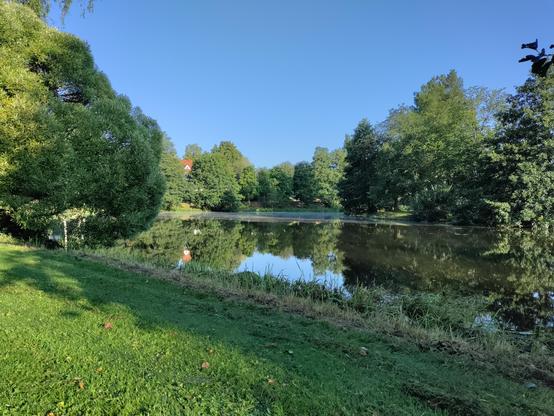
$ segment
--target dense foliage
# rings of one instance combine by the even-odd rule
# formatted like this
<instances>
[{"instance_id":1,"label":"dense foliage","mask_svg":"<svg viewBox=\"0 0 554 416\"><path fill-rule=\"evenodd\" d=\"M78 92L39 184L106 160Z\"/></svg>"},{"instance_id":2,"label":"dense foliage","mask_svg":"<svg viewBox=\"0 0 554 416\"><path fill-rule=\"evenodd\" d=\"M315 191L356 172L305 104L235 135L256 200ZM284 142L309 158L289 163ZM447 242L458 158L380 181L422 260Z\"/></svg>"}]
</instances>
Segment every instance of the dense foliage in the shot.
<instances>
[{"instance_id":1,"label":"dense foliage","mask_svg":"<svg viewBox=\"0 0 554 416\"><path fill-rule=\"evenodd\" d=\"M233 172L232 168L222 154L206 153L194 162L194 170L192 176L194 192L190 197L191 200L198 208L218 210L235 210L240 200L239 186Z\"/></svg>"},{"instance_id":2,"label":"dense foliage","mask_svg":"<svg viewBox=\"0 0 554 416\"><path fill-rule=\"evenodd\" d=\"M191 175L187 177L183 200L200 208L216 210L236 210L242 205L252 205L275 208L283 208L295 206L322 206L340 208L339 183L342 179L346 152L342 149L331 151L325 148L316 148L312 162L301 162L294 166L290 162L285 162L271 168L255 168L231 141L223 141L209 152L204 152L195 143L186 147L184 158L192 161L194 165Z\"/></svg>"},{"instance_id":3,"label":"dense foliage","mask_svg":"<svg viewBox=\"0 0 554 416\"><path fill-rule=\"evenodd\" d=\"M335 208L340 207L339 191L338 186L343 177L345 161L345 152L342 148L330 152L327 148L317 147L314 153L312 162L313 178L314 183L313 186L315 195L319 202L326 206Z\"/></svg>"},{"instance_id":4,"label":"dense foliage","mask_svg":"<svg viewBox=\"0 0 554 416\"><path fill-rule=\"evenodd\" d=\"M376 177L375 164L378 147L378 141L377 136L373 128L365 118L357 126L352 137L347 137L345 142L346 156L346 164L344 178L341 184L341 195L343 200L343 204L346 210L353 213L374 212L376 209L376 204L370 197L370 188L372 184L372 179Z\"/></svg>"},{"instance_id":5,"label":"dense foliage","mask_svg":"<svg viewBox=\"0 0 554 416\"><path fill-rule=\"evenodd\" d=\"M311 204L314 200L314 185L313 187L314 179L313 170L311 164L307 162L303 161L298 163L294 166L293 185L293 189L294 195L298 200L305 204Z\"/></svg>"},{"instance_id":6,"label":"dense foliage","mask_svg":"<svg viewBox=\"0 0 554 416\"><path fill-rule=\"evenodd\" d=\"M488 160L486 181L484 187L487 198L486 202L492 209L492 221L501 224L513 224L526 226L554 221L554 76L542 78L531 78L522 86L518 88L516 94L508 98L508 108L498 114L499 125L496 134L487 142L486 153Z\"/></svg>"},{"instance_id":7,"label":"dense foliage","mask_svg":"<svg viewBox=\"0 0 554 416\"><path fill-rule=\"evenodd\" d=\"M294 167L289 163L282 163L267 171L266 177L259 181L265 186L260 186L259 197L264 204L265 205L273 207L282 207L286 206L290 203L293 192L293 187Z\"/></svg>"},{"instance_id":8,"label":"dense foliage","mask_svg":"<svg viewBox=\"0 0 554 416\"><path fill-rule=\"evenodd\" d=\"M160 161L160 168L165 180L166 188L162 200L162 204L161 208L165 210L173 210L179 207L183 199L187 183L185 174L183 167L172 142L165 136L163 143L163 150Z\"/></svg>"},{"instance_id":9,"label":"dense foliage","mask_svg":"<svg viewBox=\"0 0 554 416\"><path fill-rule=\"evenodd\" d=\"M411 210L416 220L438 221L447 220L463 223L500 224L523 226L551 225L554 214L554 86L553 75L531 78L505 101L501 93L480 89L464 89L462 81L453 70L449 74L432 78L415 96L414 105L393 111L379 133L365 119L360 123L351 137L345 142L346 158L345 176L340 189L344 208L351 213L367 213L404 207Z\"/></svg>"},{"instance_id":10,"label":"dense foliage","mask_svg":"<svg viewBox=\"0 0 554 416\"><path fill-rule=\"evenodd\" d=\"M12 229L31 234L45 234L55 219L71 220L75 227L74 236L82 240L108 242L120 237L127 236L146 228L157 215L165 185L159 167L163 135L156 122L131 105L128 99L115 93L106 77L96 67L87 45L75 37L48 27L28 8L9 2L0 2L0 123L0 214L3 224L8 224Z\"/></svg>"}]
</instances>

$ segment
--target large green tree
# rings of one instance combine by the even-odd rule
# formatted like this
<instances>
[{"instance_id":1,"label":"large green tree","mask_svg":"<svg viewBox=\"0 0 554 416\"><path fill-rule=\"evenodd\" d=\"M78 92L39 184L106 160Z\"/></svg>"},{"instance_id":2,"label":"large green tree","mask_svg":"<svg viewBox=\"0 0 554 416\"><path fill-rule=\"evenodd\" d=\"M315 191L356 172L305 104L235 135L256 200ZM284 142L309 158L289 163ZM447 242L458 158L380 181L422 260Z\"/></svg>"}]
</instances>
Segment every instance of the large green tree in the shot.
<instances>
[{"instance_id":1,"label":"large green tree","mask_svg":"<svg viewBox=\"0 0 554 416\"><path fill-rule=\"evenodd\" d=\"M293 193L293 186L294 166L288 162L284 162L272 168L269 173L272 188L271 191L271 204L277 206L283 207L290 204Z\"/></svg>"},{"instance_id":2,"label":"large green tree","mask_svg":"<svg viewBox=\"0 0 554 416\"><path fill-rule=\"evenodd\" d=\"M191 196L192 201L198 208L225 211L232 211L237 209L241 198L239 193L240 189L239 185L234 175L233 169L224 156L218 153L205 153L198 159L195 162L191 176L194 188L194 192Z\"/></svg>"},{"instance_id":3,"label":"large green tree","mask_svg":"<svg viewBox=\"0 0 554 416\"><path fill-rule=\"evenodd\" d=\"M132 106L127 98L117 95L112 89L106 77L96 67L87 45L75 37L48 27L27 7L8 2L0 2L0 122L0 210L4 219L22 230L44 234L55 218L74 219L78 224L81 237L90 241L110 242L117 238L130 235L147 227L158 212L164 187L159 168L162 132L154 121Z\"/></svg>"},{"instance_id":4,"label":"large green tree","mask_svg":"<svg viewBox=\"0 0 554 416\"><path fill-rule=\"evenodd\" d=\"M468 176L474 175L482 141L481 129L478 122L476 104L464 89L462 80L454 70L447 74L435 77L425 84L415 96L414 105L410 108L403 108L393 113L388 121L387 140L390 144L388 157L381 161L379 174L387 167L395 171L400 187L388 179L389 184L396 188L391 190L391 195L403 190L405 195L396 195L412 205L414 216L418 219L435 221L447 219L455 211L462 211L467 204L467 196L463 192Z\"/></svg>"},{"instance_id":5,"label":"large green tree","mask_svg":"<svg viewBox=\"0 0 554 416\"><path fill-rule=\"evenodd\" d=\"M212 149L213 154L221 155L230 167L240 188L240 193L244 199L249 201L253 199L256 194L257 183L255 175L255 169L248 159L239 151L235 144L229 141L223 141Z\"/></svg>"},{"instance_id":6,"label":"large green tree","mask_svg":"<svg viewBox=\"0 0 554 416\"><path fill-rule=\"evenodd\" d=\"M340 206L340 199L338 186L344 175L344 171L346 152L342 149L338 149L330 152L327 148L317 147L314 153L312 162L313 182L315 196L320 202L326 206L336 208Z\"/></svg>"},{"instance_id":7,"label":"large green tree","mask_svg":"<svg viewBox=\"0 0 554 416\"><path fill-rule=\"evenodd\" d=\"M258 183L255 169L253 165L249 165L243 169L239 176L238 181L240 188L240 193L243 199L247 201L251 201L257 196L258 188Z\"/></svg>"},{"instance_id":8,"label":"large green tree","mask_svg":"<svg viewBox=\"0 0 554 416\"><path fill-rule=\"evenodd\" d=\"M201 157L204 152L200 146L196 144L190 144L185 147L184 159L189 159L194 161L195 160Z\"/></svg>"},{"instance_id":9,"label":"large green tree","mask_svg":"<svg viewBox=\"0 0 554 416\"><path fill-rule=\"evenodd\" d=\"M251 165L247 158L239 151L235 144L229 141L223 141L212 149L212 153L221 155L227 162L230 166L237 179L245 168Z\"/></svg>"},{"instance_id":10,"label":"large green tree","mask_svg":"<svg viewBox=\"0 0 554 416\"><path fill-rule=\"evenodd\" d=\"M314 201L314 178L312 165L306 161L297 163L294 167L293 184L293 190L294 196L304 204L312 204Z\"/></svg>"},{"instance_id":11,"label":"large green tree","mask_svg":"<svg viewBox=\"0 0 554 416\"><path fill-rule=\"evenodd\" d=\"M517 92L508 98L508 107L498 114L498 128L495 135L488 141L486 154L488 161L486 180L484 185L486 201L491 209L490 222L523 226L533 226L543 224L552 224L554 220L554 74L544 77L533 77L517 88Z\"/></svg>"},{"instance_id":12,"label":"large green tree","mask_svg":"<svg viewBox=\"0 0 554 416\"><path fill-rule=\"evenodd\" d=\"M293 186L294 166L288 162L284 162L270 169L263 168L258 170L257 174L258 184L258 200L264 205L270 207L284 207L290 204L291 200L294 196L293 191Z\"/></svg>"},{"instance_id":13,"label":"large green tree","mask_svg":"<svg viewBox=\"0 0 554 416\"><path fill-rule=\"evenodd\" d=\"M352 213L374 212L377 208L375 201L370 198L370 188L376 177L375 164L379 149L378 135L372 125L366 119L362 119L356 128L352 136L346 138L344 147L346 152L345 161L344 176L340 183L340 194L343 206L346 211Z\"/></svg>"},{"instance_id":14,"label":"large green tree","mask_svg":"<svg viewBox=\"0 0 554 416\"><path fill-rule=\"evenodd\" d=\"M272 182L269 173L269 169L265 168L259 168L256 172L258 186L257 187L257 200L263 205L269 205L272 191Z\"/></svg>"},{"instance_id":15,"label":"large green tree","mask_svg":"<svg viewBox=\"0 0 554 416\"><path fill-rule=\"evenodd\" d=\"M163 150L160 162L160 168L165 180L165 192L162 201L162 209L171 211L179 207L179 206L183 200L185 190L187 189L187 181L183 167L174 147L169 138L165 135L163 143Z\"/></svg>"}]
</instances>

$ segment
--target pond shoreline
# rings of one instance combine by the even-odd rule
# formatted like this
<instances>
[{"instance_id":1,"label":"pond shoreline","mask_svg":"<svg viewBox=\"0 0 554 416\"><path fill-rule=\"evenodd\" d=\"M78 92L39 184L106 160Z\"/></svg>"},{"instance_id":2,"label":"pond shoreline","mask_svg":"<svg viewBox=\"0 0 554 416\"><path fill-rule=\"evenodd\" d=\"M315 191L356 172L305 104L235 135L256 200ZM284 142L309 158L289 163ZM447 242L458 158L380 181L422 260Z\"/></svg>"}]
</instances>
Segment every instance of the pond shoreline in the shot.
<instances>
[{"instance_id":1,"label":"pond shoreline","mask_svg":"<svg viewBox=\"0 0 554 416\"><path fill-rule=\"evenodd\" d=\"M480 298L485 306L483 312L491 313L494 323L521 331L543 328L550 332L554 329L554 281L548 281L554 272L551 268L553 238L521 230L517 231L447 226L415 225L393 221L344 221L339 214L303 213L292 216L288 213L230 213L196 212L191 214L166 214L153 224L151 229L131 239L119 242L105 253L154 264L168 268L208 268L213 270L253 272L261 276L274 276L290 281L317 282L330 289L338 289L350 293L358 286L384 288L394 293L448 293L451 299ZM467 321L468 326L478 317L480 312Z\"/></svg>"},{"instance_id":2,"label":"pond shoreline","mask_svg":"<svg viewBox=\"0 0 554 416\"><path fill-rule=\"evenodd\" d=\"M159 214L158 218L163 219L174 218L187 219L192 218L215 219L250 222L283 222L320 223L327 223L336 222L358 224L402 226L443 227L466 229L495 229L491 227L473 225L457 225L449 223L439 223L419 222L409 219L409 217L392 218L382 217L377 215L373 216L354 216L338 212L298 211L288 211L260 212L252 211L228 212L206 211L164 211Z\"/></svg>"},{"instance_id":3,"label":"pond shoreline","mask_svg":"<svg viewBox=\"0 0 554 416\"><path fill-rule=\"evenodd\" d=\"M331 325L395 338L414 345L423 350L441 350L452 354L469 357L482 365L493 362L497 371L509 377L538 378L548 386L554 389L554 361L550 353L552 337L549 333L537 333L530 336L510 330L495 329L491 332L487 326L473 325L467 326L463 317L479 309L479 301L475 299L452 299L448 295L434 294L405 294L401 296L394 295L381 287L366 288L358 286L351 295L345 297L343 293L331 290L312 282L290 282L277 276L261 275L250 272L229 272L202 267L169 270L154 264L103 251L74 252L77 257L84 258L123 270L142 274L158 279L170 281L178 285L203 292L212 293L221 298L261 305L275 311L281 311L327 322Z\"/></svg>"}]
</instances>

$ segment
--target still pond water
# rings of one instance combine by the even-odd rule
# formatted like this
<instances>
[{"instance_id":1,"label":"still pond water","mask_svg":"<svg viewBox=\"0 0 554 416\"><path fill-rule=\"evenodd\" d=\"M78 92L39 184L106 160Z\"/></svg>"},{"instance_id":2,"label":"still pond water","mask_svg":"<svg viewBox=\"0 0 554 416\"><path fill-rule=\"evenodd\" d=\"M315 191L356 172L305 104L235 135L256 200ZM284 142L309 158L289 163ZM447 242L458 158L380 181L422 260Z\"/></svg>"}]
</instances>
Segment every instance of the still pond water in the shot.
<instances>
[{"instance_id":1,"label":"still pond water","mask_svg":"<svg viewBox=\"0 0 554 416\"><path fill-rule=\"evenodd\" d=\"M429 292L457 296L480 296L486 298L491 315L507 323L515 330L524 331L536 328L554 329L554 236L520 231L504 232L482 228L418 225L391 223L369 223L322 219L265 218L227 215L201 215L184 218L168 218L158 220L151 229L132 240L121 242L117 249L167 267L186 266L195 263L230 271L253 271L261 274L268 273L290 279L317 280L331 287L343 286L347 289L355 285L378 285L396 292Z\"/></svg>"}]
</instances>

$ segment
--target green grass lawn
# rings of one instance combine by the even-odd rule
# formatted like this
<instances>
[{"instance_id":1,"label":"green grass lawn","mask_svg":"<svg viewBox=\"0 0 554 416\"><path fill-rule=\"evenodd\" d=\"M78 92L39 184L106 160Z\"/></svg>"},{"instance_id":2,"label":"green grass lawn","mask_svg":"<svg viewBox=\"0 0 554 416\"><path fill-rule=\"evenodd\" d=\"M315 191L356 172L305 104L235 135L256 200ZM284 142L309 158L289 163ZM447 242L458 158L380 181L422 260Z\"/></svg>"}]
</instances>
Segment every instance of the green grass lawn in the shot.
<instances>
[{"instance_id":1,"label":"green grass lawn","mask_svg":"<svg viewBox=\"0 0 554 416\"><path fill-rule=\"evenodd\" d=\"M465 415L554 415L554 393L546 387L527 388L526 380L508 379L497 374L493 363L478 366L468 357L437 352L420 351L416 346L400 340L344 328L259 306L190 291L174 284L123 271L59 252L50 252L9 245L0 246L0 415L178 415L182 414L203 415L417 415L440 414Z\"/></svg>"}]
</instances>

